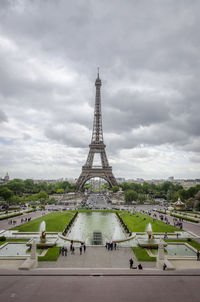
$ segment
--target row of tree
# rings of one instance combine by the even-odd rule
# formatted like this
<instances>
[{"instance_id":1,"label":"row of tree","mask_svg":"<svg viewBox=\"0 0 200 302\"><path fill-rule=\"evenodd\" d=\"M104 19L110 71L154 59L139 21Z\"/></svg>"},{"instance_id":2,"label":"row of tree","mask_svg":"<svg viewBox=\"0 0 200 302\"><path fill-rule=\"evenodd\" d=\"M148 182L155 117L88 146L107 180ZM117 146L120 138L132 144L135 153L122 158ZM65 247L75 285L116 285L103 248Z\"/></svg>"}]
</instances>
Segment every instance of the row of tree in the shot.
<instances>
[{"instance_id":1,"label":"row of tree","mask_svg":"<svg viewBox=\"0 0 200 302\"><path fill-rule=\"evenodd\" d=\"M141 203L145 202L147 200L154 200L157 198L162 198L170 202L174 202L178 200L179 196L183 202L185 202L190 199L195 197L195 196L200 190L200 185L194 186L196 187L191 187L187 190L184 190L182 186L179 184L174 184L170 181L166 181L161 184L157 185L150 183L144 182L143 184L133 183L126 183L126 182L112 188L113 192L115 192L119 191L120 187L121 187L124 192L125 196L125 199L127 203L131 203L133 201L137 201L135 202Z\"/></svg>"},{"instance_id":2,"label":"row of tree","mask_svg":"<svg viewBox=\"0 0 200 302\"><path fill-rule=\"evenodd\" d=\"M57 184L48 184L45 182L36 183L31 179L23 180L19 179L15 179L10 181L6 184L0 186L0 199L5 201L11 204L22 204L28 202L33 202L37 201L42 202L53 202L56 200L48 197L49 195L57 193L59 194L71 192L75 192L75 185L70 183L66 181L60 182L55 183Z\"/></svg>"}]
</instances>

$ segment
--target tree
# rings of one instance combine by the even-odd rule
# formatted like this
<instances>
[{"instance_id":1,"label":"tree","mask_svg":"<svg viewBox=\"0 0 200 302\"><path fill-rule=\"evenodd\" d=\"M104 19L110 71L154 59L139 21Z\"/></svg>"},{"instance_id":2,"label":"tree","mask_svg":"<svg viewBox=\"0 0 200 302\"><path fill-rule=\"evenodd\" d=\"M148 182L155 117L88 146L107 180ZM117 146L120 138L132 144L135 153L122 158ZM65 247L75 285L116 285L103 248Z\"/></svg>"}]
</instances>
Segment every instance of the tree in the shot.
<instances>
[{"instance_id":1,"label":"tree","mask_svg":"<svg viewBox=\"0 0 200 302\"><path fill-rule=\"evenodd\" d=\"M48 199L48 194L45 192L41 190L37 195L37 199L41 202L46 202Z\"/></svg>"},{"instance_id":2,"label":"tree","mask_svg":"<svg viewBox=\"0 0 200 302\"><path fill-rule=\"evenodd\" d=\"M112 189L113 193L115 193L119 191L119 186L113 186Z\"/></svg>"},{"instance_id":3,"label":"tree","mask_svg":"<svg viewBox=\"0 0 200 302\"><path fill-rule=\"evenodd\" d=\"M9 189L5 186L1 186L3 187L0 187L0 195L5 201L9 201L13 195L13 191Z\"/></svg>"},{"instance_id":4,"label":"tree","mask_svg":"<svg viewBox=\"0 0 200 302\"><path fill-rule=\"evenodd\" d=\"M58 194L63 194L65 192L64 189L57 189L56 192Z\"/></svg>"},{"instance_id":5,"label":"tree","mask_svg":"<svg viewBox=\"0 0 200 302\"><path fill-rule=\"evenodd\" d=\"M25 190L25 186L23 181L20 179L13 179L15 180L10 180L12 181L8 182L7 187L15 193L15 195L22 195Z\"/></svg>"},{"instance_id":6,"label":"tree","mask_svg":"<svg viewBox=\"0 0 200 302\"><path fill-rule=\"evenodd\" d=\"M30 192L28 193L33 192L34 186L34 181L31 179L26 179L24 182L26 192Z\"/></svg>"},{"instance_id":7,"label":"tree","mask_svg":"<svg viewBox=\"0 0 200 302\"><path fill-rule=\"evenodd\" d=\"M136 201L138 197L138 195L136 191L132 190L128 190L126 191L125 192L125 199L126 203L131 203L132 201Z\"/></svg>"}]
</instances>

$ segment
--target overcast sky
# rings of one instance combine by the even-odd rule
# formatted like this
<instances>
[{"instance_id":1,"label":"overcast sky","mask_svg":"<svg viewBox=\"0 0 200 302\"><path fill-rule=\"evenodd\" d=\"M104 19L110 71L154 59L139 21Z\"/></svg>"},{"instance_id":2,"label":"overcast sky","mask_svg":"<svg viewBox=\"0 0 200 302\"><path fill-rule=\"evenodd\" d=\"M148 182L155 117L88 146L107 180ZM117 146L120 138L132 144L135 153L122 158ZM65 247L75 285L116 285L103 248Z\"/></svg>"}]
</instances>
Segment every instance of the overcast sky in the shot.
<instances>
[{"instance_id":1,"label":"overcast sky","mask_svg":"<svg viewBox=\"0 0 200 302\"><path fill-rule=\"evenodd\" d=\"M173 176L177 178L200 178L200 26L200 0L194 0L63 0L0 0L0 7L0 177L8 172L11 178L42 178L49 179L78 177L86 160L91 139L95 96L95 82L98 65L102 82L102 106L104 139L109 162L113 168L113 172L116 177L153 179Z\"/></svg>"}]
</instances>

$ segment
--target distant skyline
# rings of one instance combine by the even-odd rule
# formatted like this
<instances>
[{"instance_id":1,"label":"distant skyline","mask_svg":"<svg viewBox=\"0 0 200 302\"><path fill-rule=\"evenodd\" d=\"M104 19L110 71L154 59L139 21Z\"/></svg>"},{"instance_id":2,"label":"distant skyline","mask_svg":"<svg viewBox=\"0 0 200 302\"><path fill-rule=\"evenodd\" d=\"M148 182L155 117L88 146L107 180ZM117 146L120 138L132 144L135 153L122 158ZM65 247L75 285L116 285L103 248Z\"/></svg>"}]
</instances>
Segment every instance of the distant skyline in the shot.
<instances>
[{"instance_id":1,"label":"distant skyline","mask_svg":"<svg viewBox=\"0 0 200 302\"><path fill-rule=\"evenodd\" d=\"M68 0L33 1L29 0L1 0L0 6L0 178L8 172L11 178L32 178L37 179L78 178L87 157L92 131L95 97L95 83L98 65L100 68L103 129L107 155L115 177L153 179L166 179L171 176L188 179L200 178L200 88L199 84L200 72L200 0L167 0L163 1L153 0L109 0L78 0L73 2Z\"/></svg>"}]
</instances>

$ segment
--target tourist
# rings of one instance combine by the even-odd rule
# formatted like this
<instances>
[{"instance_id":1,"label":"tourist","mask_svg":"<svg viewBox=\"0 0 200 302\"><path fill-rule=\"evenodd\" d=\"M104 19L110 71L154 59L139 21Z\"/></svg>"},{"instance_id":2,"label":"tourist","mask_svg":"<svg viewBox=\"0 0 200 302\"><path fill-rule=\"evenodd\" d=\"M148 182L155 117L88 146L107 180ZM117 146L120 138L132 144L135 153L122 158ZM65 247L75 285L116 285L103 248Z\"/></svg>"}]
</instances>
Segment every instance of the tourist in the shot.
<instances>
[{"instance_id":1,"label":"tourist","mask_svg":"<svg viewBox=\"0 0 200 302\"><path fill-rule=\"evenodd\" d=\"M114 244L114 248L116 251L117 246L116 241Z\"/></svg>"},{"instance_id":2,"label":"tourist","mask_svg":"<svg viewBox=\"0 0 200 302\"><path fill-rule=\"evenodd\" d=\"M168 238L167 233L167 231L164 236L164 239L167 239Z\"/></svg>"},{"instance_id":3,"label":"tourist","mask_svg":"<svg viewBox=\"0 0 200 302\"><path fill-rule=\"evenodd\" d=\"M197 261L199 261L200 259L200 251L198 249L197 251Z\"/></svg>"},{"instance_id":4,"label":"tourist","mask_svg":"<svg viewBox=\"0 0 200 302\"><path fill-rule=\"evenodd\" d=\"M67 251L68 253L67 248L68 247L64 247L64 253L66 257L67 255Z\"/></svg>"},{"instance_id":5,"label":"tourist","mask_svg":"<svg viewBox=\"0 0 200 302\"><path fill-rule=\"evenodd\" d=\"M163 270L166 270L167 266L164 262L163 266Z\"/></svg>"},{"instance_id":6,"label":"tourist","mask_svg":"<svg viewBox=\"0 0 200 302\"><path fill-rule=\"evenodd\" d=\"M133 267L133 264L134 262L132 258L129 260L130 265L130 269L134 268Z\"/></svg>"},{"instance_id":7,"label":"tourist","mask_svg":"<svg viewBox=\"0 0 200 302\"><path fill-rule=\"evenodd\" d=\"M80 251L80 255L82 255L82 247L81 245L79 249Z\"/></svg>"},{"instance_id":8,"label":"tourist","mask_svg":"<svg viewBox=\"0 0 200 302\"><path fill-rule=\"evenodd\" d=\"M64 247L62 247L62 256L64 256Z\"/></svg>"},{"instance_id":9,"label":"tourist","mask_svg":"<svg viewBox=\"0 0 200 302\"><path fill-rule=\"evenodd\" d=\"M110 247L111 250L113 250L113 242L111 242Z\"/></svg>"},{"instance_id":10,"label":"tourist","mask_svg":"<svg viewBox=\"0 0 200 302\"><path fill-rule=\"evenodd\" d=\"M86 245L85 244L83 246L84 252L85 254L86 249Z\"/></svg>"}]
</instances>

